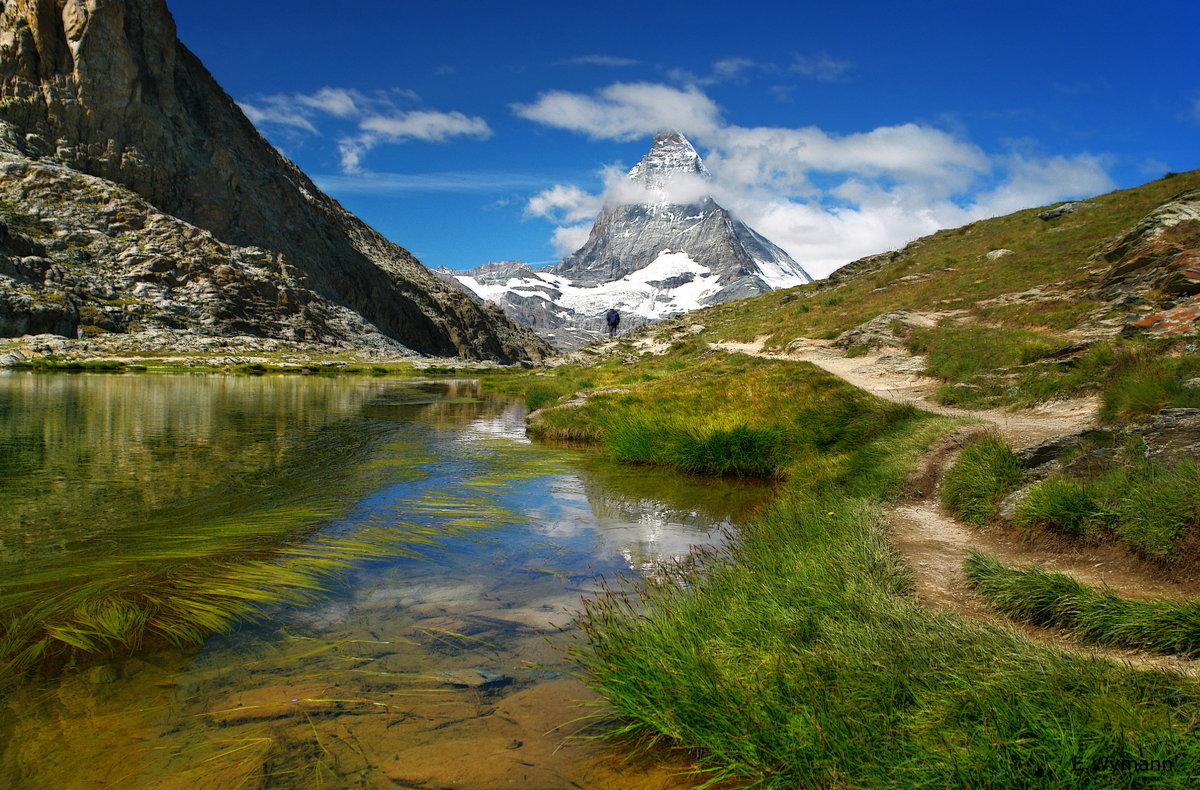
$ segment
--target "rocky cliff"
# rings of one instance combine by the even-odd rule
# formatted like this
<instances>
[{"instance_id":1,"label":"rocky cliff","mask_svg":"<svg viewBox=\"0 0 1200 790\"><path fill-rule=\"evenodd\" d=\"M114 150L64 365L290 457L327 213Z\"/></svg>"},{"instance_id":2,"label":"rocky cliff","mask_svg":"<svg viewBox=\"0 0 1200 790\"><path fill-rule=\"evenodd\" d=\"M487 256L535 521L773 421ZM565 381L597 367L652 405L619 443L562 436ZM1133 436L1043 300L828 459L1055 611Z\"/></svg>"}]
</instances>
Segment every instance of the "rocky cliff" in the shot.
<instances>
[{"instance_id":1,"label":"rocky cliff","mask_svg":"<svg viewBox=\"0 0 1200 790\"><path fill-rule=\"evenodd\" d=\"M1102 247L1091 260L1099 266L1094 271L1100 278L1097 296L1117 306L1140 306L1147 309L1148 315L1129 317L1124 334L1133 334L1142 331L1155 335L1192 335L1200 328L1200 189L1183 191L1158 207L1128 231L1118 236Z\"/></svg>"},{"instance_id":2,"label":"rocky cliff","mask_svg":"<svg viewBox=\"0 0 1200 790\"><path fill-rule=\"evenodd\" d=\"M622 327L636 326L710 305L807 283L813 279L787 253L737 219L707 195L709 174L694 147L678 131L657 134L650 150L628 174L628 184L600 210L584 246L557 265L535 270L520 262L496 262L462 273L458 279L482 298L497 301L507 313L567 350L601 334L604 313L613 306L623 314Z\"/></svg>"},{"instance_id":3,"label":"rocky cliff","mask_svg":"<svg viewBox=\"0 0 1200 790\"><path fill-rule=\"evenodd\" d=\"M63 334L160 330L220 335L245 334L339 345L389 345L422 353L512 361L541 357L548 348L532 334L438 278L412 256L347 212L266 142L194 55L176 39L174 24L163 0L10 0L0 3L0 303L0 334L47 331Z\"/></svg>"}]
</instances>

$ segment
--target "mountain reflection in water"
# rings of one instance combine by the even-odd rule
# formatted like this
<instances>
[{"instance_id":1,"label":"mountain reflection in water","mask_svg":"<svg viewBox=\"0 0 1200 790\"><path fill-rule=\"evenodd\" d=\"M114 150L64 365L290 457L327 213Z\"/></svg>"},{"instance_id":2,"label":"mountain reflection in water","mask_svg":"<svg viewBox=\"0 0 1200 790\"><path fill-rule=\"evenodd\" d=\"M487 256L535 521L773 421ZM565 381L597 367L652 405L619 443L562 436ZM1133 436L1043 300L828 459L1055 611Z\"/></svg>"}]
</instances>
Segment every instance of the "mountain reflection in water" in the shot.
<instances>
[{"instance_id":1,"label":"mountain reflection in water","mask_svg":"<svg viewBox=\"0 0 1200 790\"><path fill-rule=\"evenodd\" d=\"M596 589L592 575L634 570L647 573L737 523L769 492L761 485L689 479L642 468L616 468L587 453L532 445L524 438L521 406L482 394L474 381L195 376L112 376L9 374L0 379L0 614L7 660L43 642L41 670L8 687L0 717L0 785L16 787L297 787L492 786L669 787L676 781L659 769L612 761L591 742L561 742L590 692L567 674L546 637L571 627L569 612ZM171 627L203 629L237 626L194 647L170 648ZM119 657L104 659L69 646L90 640Z\"/></svg>"}]
</instances>

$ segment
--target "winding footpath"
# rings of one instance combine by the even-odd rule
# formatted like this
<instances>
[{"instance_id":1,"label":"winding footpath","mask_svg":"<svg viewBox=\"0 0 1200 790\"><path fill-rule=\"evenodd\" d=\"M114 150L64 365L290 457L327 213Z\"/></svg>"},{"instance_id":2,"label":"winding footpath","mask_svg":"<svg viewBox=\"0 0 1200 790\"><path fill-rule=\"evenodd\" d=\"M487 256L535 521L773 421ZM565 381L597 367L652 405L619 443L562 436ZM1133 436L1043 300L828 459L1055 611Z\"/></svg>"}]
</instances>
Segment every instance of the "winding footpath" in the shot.
<instances>
[{"instance_id":1,"label":"winding footpath","mask_svg":"<svg viewBox=\"0 0 1200 790\"><path fill-rule=\"evenodd\" d=\"M715 343L712 348L768 358L809 362L868 392L895 402L911 404L926 411L978 421L952 432L934 445L922 456L908 496L885 506L885 517L892 542L908 561L915 578L917 595L927 606L950 609L970 618L1016 627L1034 640L1054 643L1072 651L1126 662L1137 666L1167 668L1200 677L1200 660L1187 660L1135 650L1097 647L1080 643L1058 630L1018 624L990 610L967 582L962 566L972 548L986 552L1009 566L1034 565L1071 575L1092 587L1106 586L1125 598L1200 598L1200 584L1167 582L1149 575L1149 566L1119 546L1082 546L1021 535L1017 530L1002 528L977 529L959 521L943 511L938 494L942 473L952 465L964 445L981 432L995 430L1013 448L1027 447L1058 435L1082 430L1092 424L1099 401L1093 398L1056 402L1020 412L957 409L933 403L929 398L940 382L917 374L922 360L897 352L848 358L828 341L806 341L791 344L789 353L767 353L762 350L766 335L751 343Z\"/></svg>"}]
</instances>

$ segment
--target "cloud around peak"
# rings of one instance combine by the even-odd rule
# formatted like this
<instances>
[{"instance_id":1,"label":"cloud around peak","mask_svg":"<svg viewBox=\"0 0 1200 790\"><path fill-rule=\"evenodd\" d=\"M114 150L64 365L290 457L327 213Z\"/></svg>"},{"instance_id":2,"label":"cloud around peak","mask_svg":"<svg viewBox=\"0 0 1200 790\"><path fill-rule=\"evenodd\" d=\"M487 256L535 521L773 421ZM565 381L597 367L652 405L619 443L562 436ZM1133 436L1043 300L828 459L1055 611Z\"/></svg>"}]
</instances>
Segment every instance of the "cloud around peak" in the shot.
<instances>
[{"instance_id":1,"label":"cloud around peak","mask_svg":"<svg viewBox=\"0 0 1200 790\"><path fill-rule=\"evenodd\" d=\"M717 128L720 123L718 106L697 87L680 89L665 85L645 82L627 83L617 82L589 95L559 90L544 92L532 103L511 105L512 109L518 116L538 123L583 133L595 139L631 141L665 128L674 128L690 135L702 135Z\"/></svg>"},{"instance_id":2,"label":"cloud around peak","mask_svg":"<svg viewBox=\"0 0 1200 790\"><path fill-rule=\"evenodd\" d=\"M617 142L647 139L659 128L678 128L704 147L713 182L702 186L705 192L787 251L817 277L859 257L897 247L936 230L1037 205L1104 192L1114 187L1106 157L1088 154L1041 156L1035 145L1019 152L987 152L963 135L925 124L906 123L839 135L814 127L740 127L723 122L721 108L698 87L679 88L653 83L615 83L590 94L555 91L543 93L532 103L512 106L517 115L540 124ZM593 195L573 185L558 185L532 198L525 213L556 223L551 242L562 255L573 251L563 245L586 239L585 212L597 210L606 201L637 202L625 173L608 168L603 192ZM750 66L733 58L722 67L731 75ZM687 191L681 193L673 202L689 202Z\"/></svg>"}]
</instances>

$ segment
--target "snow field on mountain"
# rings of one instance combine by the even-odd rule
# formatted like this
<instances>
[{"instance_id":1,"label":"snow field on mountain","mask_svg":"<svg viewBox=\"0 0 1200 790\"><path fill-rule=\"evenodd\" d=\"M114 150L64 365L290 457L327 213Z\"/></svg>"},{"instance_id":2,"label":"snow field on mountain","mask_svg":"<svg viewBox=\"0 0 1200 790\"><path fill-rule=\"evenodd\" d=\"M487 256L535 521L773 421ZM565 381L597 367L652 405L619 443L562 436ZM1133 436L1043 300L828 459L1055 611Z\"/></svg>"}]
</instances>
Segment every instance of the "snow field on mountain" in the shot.
<instances>
[{"instance_id":1,"label":"snow field on mountain","mask_svg":"<svg viewBox=\"0 0 1200 790\"><path fill-rule=\"evenodd\" d=\"M547 272L538 274L536 278L510 278L503 284L486 284L471 276L457 276L459 281L484 299L498 300L509 291L524 296L535 296L585 316L598 316L612 307L623 313L657 319L701 308L704 299L720 290L717 278L709 268L692 260L686 253L664 250L648 265L619 279L594 287L575 286L568 278ZM651 284L687 274L695 275L692 281L669 289ZM548 285L561 292L561 298L553 300L542 290Z\"/></svg>"},{"instance_id":2,"label":"snow field on mountain","mask_svg":"<svg viewBox=\"0 0 1200 790\"><path fill-rule=\"evenodd\" d=\"M794 287L812 281L776 261L755 258L754 262L764 282L773 290Z\"/></svg>"}]
</instances>

